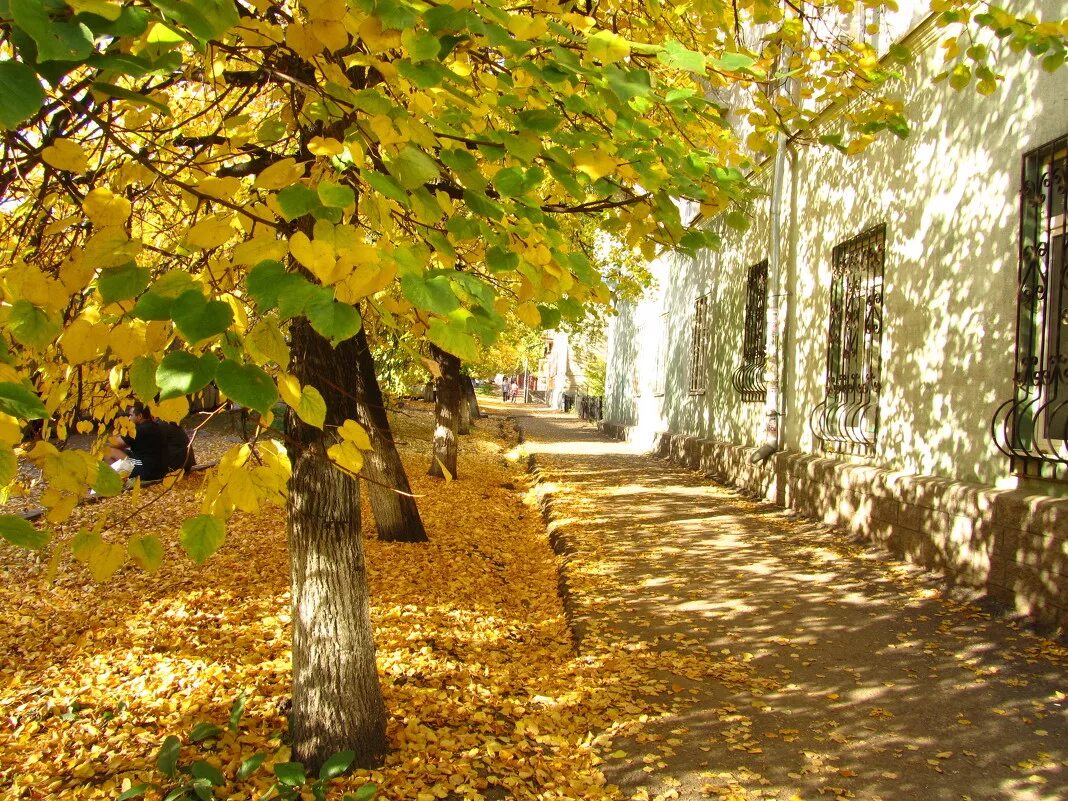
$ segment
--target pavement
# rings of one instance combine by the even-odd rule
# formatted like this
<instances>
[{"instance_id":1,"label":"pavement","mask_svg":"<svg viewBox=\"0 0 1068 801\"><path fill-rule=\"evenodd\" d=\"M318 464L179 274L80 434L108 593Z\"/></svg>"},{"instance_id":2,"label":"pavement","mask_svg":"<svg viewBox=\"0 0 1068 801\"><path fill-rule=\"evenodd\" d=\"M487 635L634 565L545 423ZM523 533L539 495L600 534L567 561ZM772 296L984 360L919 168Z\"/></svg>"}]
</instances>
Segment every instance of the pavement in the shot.
<instances>
[{"instance_id":1,"label":"pavement","mask_svg":"<svg viewBox=\"0 0 1068 801\"><path fill-rule=\"evenodd\" d=\"M1022 625L945 597L937 580L865 543L762 502L754 502L701 476L607 438L582 420L529 405L497 403L495 412L511 414L522 428L563 570L561 582L579 653L612 647L660 653L663 680L648 689L665 695L666 712L625 735L602 767L608 780L636 799L941 801L1051 801L1068 798L1068 650L1032 634Z\"/></svg>"}]
</instances>

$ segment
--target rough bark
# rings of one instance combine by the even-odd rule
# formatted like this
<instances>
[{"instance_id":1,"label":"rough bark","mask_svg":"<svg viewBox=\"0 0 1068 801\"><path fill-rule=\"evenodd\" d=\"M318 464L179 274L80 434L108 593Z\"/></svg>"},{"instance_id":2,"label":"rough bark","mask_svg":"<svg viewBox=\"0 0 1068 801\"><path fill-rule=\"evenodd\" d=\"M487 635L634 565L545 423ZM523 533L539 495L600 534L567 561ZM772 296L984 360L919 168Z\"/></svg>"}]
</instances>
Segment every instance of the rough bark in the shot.
<instances>
[{"instance_id":1,"label":"rough bark","mask_svg":"<svg viewBox=\"0 0 1068 801\"><path fill-rule=\"evenodd\" d=\"M467 383L471 380L466 376L461 374L458 378L459 386L458 386L460 398L458 404L458 432L461 436L470 434L472 425L472 419L471 408L467 394Z\"/></svg>"},{"instance_id":2,"label":"rough bark","mask_svg":"<svg viewBox=\"0 0 1068 801\"><path fill-rule=\"evenodd\" d=\"M463 387L466 400L469 405L471 418L476 420L482 417L473 381L470 376L465 376L463 380Z\"/></svg>"},{"instance_id":3,"label":"rough bark","mask_svg":"<svg viewBox=\"0 0 1068 801\"><path fill-rule=\"evenodd\" d=\"M461 395L460 387L459 358L431 345L431 355L438 363L441 375L435 378L437 397L435 409L436 413L436 423L433 450L433 458L428 472L431 477L443 477L442 464L453 478L457 478L457 440Z\"/></svg>"},{"instance_id":4,"label":"rough bark","mask_svg":"<svg viewBox=\"0 0 1068 801\"><path fill-rule=\"evenodd\" d=\"M289 413L286 427L293 473L289 483L288 528L292 593L293 661L292 736L294 757L314 772L335 752L352 749L360 766L377 765L386 752L386 713L377 676L369 606L369 594L360 534L360 505L357 481L334 468L325 455L333 438ZM357 415L355 399L341 389L352 384L355 349L351 340L334 349L301 318L292 323L291 371L303 382L317 386L327 402L326 431Z\"/></svg>"},{"instance_id":5,"label":"rough bark","mask_svg":"<svg viewBox=\"0 0 1068 801\"><path fill-rule=\"evenodd\" d=\"M387 541L425 542L428 538L399 454L396 448L375 371L373 358L362 328L354 339L356 354L356 400L358 420L368 432L373 448L371 452L366 454L363 473L368 478L367 487L379 539Z\"/></svg>"}]
</instances>

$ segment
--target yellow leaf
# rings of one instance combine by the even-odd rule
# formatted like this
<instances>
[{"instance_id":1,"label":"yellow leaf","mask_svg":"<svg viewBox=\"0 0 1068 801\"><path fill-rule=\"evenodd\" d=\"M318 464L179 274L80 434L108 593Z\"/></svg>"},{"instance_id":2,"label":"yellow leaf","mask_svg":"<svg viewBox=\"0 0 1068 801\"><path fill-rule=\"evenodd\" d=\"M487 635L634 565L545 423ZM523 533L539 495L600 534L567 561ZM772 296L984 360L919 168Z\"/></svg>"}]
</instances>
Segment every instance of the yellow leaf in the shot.
<instances>
[{"instance_id":1,"label":"yellow leaf","mask_svg":"<svg viewBox=\"0 0 1068 801\"><path fill-rule=\"evenodd\" d=\"M297 23L287 25L285 36L285 44L300 56L306 59L312 59L322 51L323 45L312 33L309 26Z\"/></svg>"},{"instance_id":2,"label":"yellow leaf","mask_svg":"<svg viewBox=\"0 0 1068 801\"><path fill-rule=\"evenodd\" d=\"M396 264L389 263L384 265L364 264L359 265L353 272L338 282L335 288L335 297L341 302L355 304L360 300L382 290L391 284L396 275Z\"/></svg>"},{"instance_id":3,"label":"yellow leaf","mask_svg":"<svg viewBox=\"0 0 1068 801\"><path fill-rule=\"evenodd\" d=\"M619 160L606 152L590 147L584 147L576 151L573 155L577 171L587 174L591 181L596 181L614 171L619 165Z\"/></svg>"},{"instance_id":4,"label":"yellow leaf","mask_svg":"<svg viewBox=\"0 0 1068 801\"><path fill-rule=\"evenodd\" d=\"M108 343L108 326L100 323L92 324L84 316L76 319L69 325L61 337L60 342L65 356L69 363L77 365L90 361L100 355Z\"/></svg>"},{"instance_id":5,"label":"yellow leaf","mask_svg":"<svg viewBox=\"0 0 1068 801\"><path fill-rule=\"evenodd\" d=\"M530 302L526 302L520 304L516 309L516 314L523 323L533 328L538 328L541 324L541 316L536 306Z\"/></svg>"},{"instance_id":6,"label":"yellow leaf","mask_svg":"<svg viewBox=\"0 0 1068 801\"><path fill-rule=\"evenodd\" d=\"M190 247L196 249L209 249L217 247L228 241L235 233L232 223L234 215L230 213L209 215L198 222L187 231L183 241Z\"/></svg>"},{"instance_id":7,"label":"yellow leaf","mask_svg":"<svg viewBox=\"0 0 1068 801\"><path fill-rule=\"evenodd\" d=\"M241 189L242 185L239 179L234 177L227 177L223 178L213 177L209 177L199 182L197 186L197 190L206 195L220 199L233 200Z\"/></svg>"},{"instance_id":8,"label":"yellow leaf","mask_svg":"<svg viewBox=\"0 0 1068 801\"><path fill-rule=\"evenodd\" d=\"M371 450L372 446L368 434L364 427L354 420L346 420L338 429L338 435L344 440L352 443L358 448L362 450Z\"/></svg>"},{"instance_id":9,"label":"yellow leaf","mask_svg":"<svg viewBox=\"0 0 1068 801\"><path fill-rule=\"evenodd\" d=\"M451 473L436 455L434 458L442 472L446 483L451 483L453 477Z\"/></svg>"},{"instance_id":10,"label":"yellow leaf","mask_svg":"<svg viewBox=\"0 0 1068 801\"><path fill-rule=\"evenodd\" d=\"M401 36L399 31L391 30L387 31L383 29L380 21L375 17L371 16L361 23L358 30L359 36L368 49L370 53L379 53L401 46Z\"/></svg>"},{"instance_id":11,"label":"yellow leaf","mask_svg":"<svg viewBox=\"0 0 1068 801\"><path fill-rule=\"evenodd\" d=\"M361 451L351 441L344 441L328 447L327 455L333 463L346 472L357 475L363 467L364 459Z\"/></svg>"},{"instance_id":12,"label":"yellow leaf","mask_svg":"<svg viewBox=\"0 0 1068 801\"><path fill-rule=\"evenodd\" d=\"M184 396L177 397L165 400L153 405L152 411L155 416L166 421L180 423L189 414L189 406L188 399Z\"/></svg>"},{"instance_id":13,"label":"yellow leaf","mask_svg":"<svg viewBox=\"0 0 1068 801\"><path fill-rule=\"evenodd\" d=\"M319 239L310 240L304 232L297 232L289 240L289 251L300 264L308 269L326 285L332 283L331 279L337 271L337 259L332 245Z\"/></svg>"},{"instance_id":14,"label":"yellow leaf","mask_svg":"<svg viewBox=\"0 0 1068 801\"><path fill-rule=\"evenodd\" d=\"M339 155L344 151L345 147L343 143L335 139L316 136L311 139L308 144L308 150L313 154L319 156L330 156Z\"/></svg>"},{"instance_id":15,"label":"yellow leaf","mask_svg":"<svg viewBox=\"0 0 1068 801\"><path fill-rule=\"evenodd\" d=\"M296 162L294 158L285 158L267 167L259 173L254 183L256 187L268 190L275 190L284 188L293 184L304 176L304 167Z\"/></svg>"},{"instance_id":16,"label":"yellow leaf","mask_svg":"<svg viewBox=\"0 0 1068 801\"><path fill-rule=\"evenodd\" d=\"M307 12L310 18L315 19L341 21L345 16L348 11L348 7L344 0L303 0L302 4Z\"/></svg>"},{"instance_id":17,"label":"yellow leaf","mask_svg":"<svg viewBox=\"0 0 1068 801\"><path fill-rule=\"evenodd\" d=\"M318 428L322 428L325 421L326 409L326 404L318 390L309 385L301 386L298 379L294 376L285 374L278 378L278 388L283 401L292 408L297 415L306 423Z\"/></svg>"},{"instance_id":18,"label":"yellow leaf","mask_svg":"<svg viewBox=\"0 0 1068 801\"><path fill-rule=\"evenodd\" d=\"M82 173L88 170L88 160L82 147L72 140L64 138L56 138L52 145L44 149L41 154L42 159L51 166L69 172Z\"/></svg>"},{"instance_id":19,"label":"yellow leaf","mask_svg":"<svg viewBox=\"0 0 1068 801\"><path fill-rule=\"evenodd\" d=\"M237 245L233 251L233 260L235 264L244 265L252 265L268 259L280 260L288 253L288 245L286 241L275 237L274 233L263 233Z\"/></svg>"},{"instance_id":20,"label":"yellow leaf","mask_svg":"<svg viewBox=\"0 0 1068 801\"><path fill-rule=\"evenodd\" d=\"M90 13L112 22L118 19L122 10L122 5L104 0L66 0L67 5L76 13Z\"/></svg>"},{"instance_id":21,"label":"yellow leaf","mask_svg":"<svg viewBox=\"0 0 1068 801\"><path fill-rule=\"evenodd\" d=\"M268 362L273 362L284 369L289 363L289 348L278 328L277 321L269 319L262 319L253 329L246 339L245 344L250 353L261 365Z\"/></svg>"},{"instance_id":22,"label":"yellow leaf","mask_svg":"<svg viewBox=\"0 0 1068 801\"><path fill-rule=\"evenodd\" d=\"M10 446L20 443L23 439L21 426L17 418L5 413L0 413L0 443Z\"/></svg>"},{"instance_id":23,"label":"yellow leaf","mask_svg":"<svg viewBox=\"0 0 1068 801\"><path fill-rule=\"evenodd\" d=\"M109 188L97 188L88 193L82 201L83 210L93 224L100 227L119 226L124 225L132 210L132 204L125 198L114 194Z\"/></svg>"},{"instance_id":24,"label":"yellow leaf","mask_svg":"<svg viewBox=\"0 0 1068 801\"><path fill-rule=\"evenodd\" d=\"M349 44L349 36L344 25L338 21L319 19L314 19L308 27L316 39L331 52L335 52L344 48Z\"/></svg>"},{"instance_id":25,"label":"yellow leaf","mask_svg":"<svg viewBox=\"0 0 1068 801\"><path fill-rule=\"evenodd\" d=\"M607 30L602 30L588 36L587 43L590 55L605 64L613 63L621 60L630 55L631 48L629 42L619 35Z\"/></svg>"},{"instance_id":26,"label":"yellow leaf","mask_svg":"<svg viewBox=\"0 0 1068 801\"><path fill-rule=\"evenodd\" d=\"M120 569L127 559L127 550L119 544L105 542L97 537L99 541L88 556L87 564L94 580L99 583L106 581Z\"/></svg>"}]
</instances>

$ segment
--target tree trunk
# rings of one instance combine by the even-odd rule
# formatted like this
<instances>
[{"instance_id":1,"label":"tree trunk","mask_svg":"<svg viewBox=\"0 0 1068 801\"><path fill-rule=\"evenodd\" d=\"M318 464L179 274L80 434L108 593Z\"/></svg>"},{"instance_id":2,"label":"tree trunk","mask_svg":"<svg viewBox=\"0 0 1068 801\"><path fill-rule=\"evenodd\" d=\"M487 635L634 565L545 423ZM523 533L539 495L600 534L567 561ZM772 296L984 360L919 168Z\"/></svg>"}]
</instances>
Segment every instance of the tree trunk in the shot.
<instances>
[{"instance_id":1,"label":"tree trunk","mask_svg":"<svg viewBox=\"0 0 1068 801\"><path fill-rule=\"evenodd\" d=\"M473 381L469 376L465 376L463 386L466 400L469 405L471 418L476 420L482 417Z\"/></svg>"},{"instance_id":2,"label":"tree trunk","mask_svg":"<svg viewBox=\"0 0 1068 801\"><path fill-rule=\"evenodd\" d=\"M443 466L453 478L457 478L457 431L459 422L460 390L459 358L432 345L431 350L432 357L438 362L441 375L434 380L437 393L436 408L436 424L433 449L433 457L428 474L433 477L444 477Z\"/></svg>"},{"instance_id":3,"label":"tree trunk","mask_svg":"<svg viewBox=\"0 0 1068 801\"><path fill-rule=\"evenodd\" d=\"M289 482L288 525L292 593L293 661L292 737L294 758L316 773L324 761L339 750L354 750L358 766L378 765L388 748L385 734L386 714L377 675L369 609L369 597L360 530L359 494L357 481L333 467L325 453L334 438L288 414L286 429L293 472ZM351 339L335 349L311 328L306 319L298 318L292 323L291 371L303 382L318 387L327 403L326 430L357 417L355 400L340 389L352 383L356 352Z\"/></svg>"},{"instance_id":4,"label":"tree trunk","mask_svg":"<svg viewBox=\"0 0 1068 801\"><path fill-rule=\"evenodd\" d=\"M365 331L361 329L354 339L356 352L356 387L358 420L368 432L374 450L365 455L364 473L368 479L367 485L379 539L386 541L425 542L428 538L392 435L381 391L375 372L373 357L367 342Z\"/></svg>"},{"instance_id":5,"label":"tree trunk","mask_svg":"<svg viewBox=\"0 0 1068 801\"><path fill-rule=\"evenodd\" d=\"M459 392L458 413L458 432L461 436L470 434L472 425L472 420L471 407L467 395L467 384L470 380L466 375L459 375L458 380L459 384L458 388Z\"/></svg>"}]
</instances>

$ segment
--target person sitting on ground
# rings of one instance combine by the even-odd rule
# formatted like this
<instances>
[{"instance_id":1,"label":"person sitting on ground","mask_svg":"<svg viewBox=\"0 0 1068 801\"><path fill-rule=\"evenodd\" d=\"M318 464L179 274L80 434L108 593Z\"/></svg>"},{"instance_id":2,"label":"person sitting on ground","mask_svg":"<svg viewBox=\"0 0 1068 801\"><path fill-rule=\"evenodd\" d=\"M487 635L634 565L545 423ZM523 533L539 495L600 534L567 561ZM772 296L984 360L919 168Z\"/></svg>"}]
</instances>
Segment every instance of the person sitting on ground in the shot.
<instances>
[{"instance_id":1,"label":"person sitting on ground","mask_svg":"<svg viewBox=\"0 0 1068 801\"><path fill-rule=\"evenodd\" d=\"M120 460L128 457L134 460L134 467L130 474L130 478L140 478L146 481L162 479L168 471L168 449L164 433L153 418L150 411L141 403L135 403L130 412L130 416L134 423L135 431L133 435L112 436L106 457L110 460Z\"/></svg>"},{"instance_id":2,"label":"person sitting on ground","mask_svg":"<svg viewBox=\"0 0 1068 801\"><path fill-rule=\"evenodd\" d=\"M189 471L196 463L195 455L189 438L184 429L176 423L156 419L155 423L160 429L166 442L167 456L167 471L180 470Z\"/></svg>"}]
</instances>

